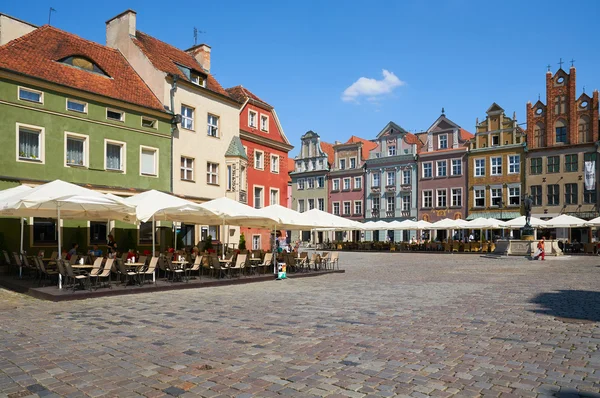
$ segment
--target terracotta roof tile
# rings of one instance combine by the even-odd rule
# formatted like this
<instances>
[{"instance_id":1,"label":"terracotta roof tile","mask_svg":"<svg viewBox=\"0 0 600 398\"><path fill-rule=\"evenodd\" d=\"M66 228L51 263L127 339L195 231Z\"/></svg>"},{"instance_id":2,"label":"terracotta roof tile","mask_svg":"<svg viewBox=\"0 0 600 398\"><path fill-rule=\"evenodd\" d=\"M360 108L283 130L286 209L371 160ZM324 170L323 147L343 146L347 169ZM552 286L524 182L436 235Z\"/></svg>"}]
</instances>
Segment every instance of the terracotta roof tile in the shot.
<instances>
[{"instance_id":1,"label":"terracotta roof tile","mask_svg":"<svg viewBox=\"0 0 600 398\"><path fill-rule=\"evenodd\" d=\"M75 35L50 26L45 25L0 47L0 68L69 87L153 109L164 111L164 107L119 51L84 39ZM81 69L57 61L76 55L89 59L110 77Z\"/></svg>"},{"instance_id":2,"label":"terracotta roof tile","mask_svg":"<svg viewBox=\"0 0 600 398\"><path fill-rule=\"evenodd\" d=\"M346 143L346 144L355 143L361 142L363 144L361 152L362 160L365 160L369 158L369 154L371 150L375 149L378 145L376 143L369 140L358 137L353 135L350 138Z\"/></svg>"},{"instance_id":3,"label":"terracotta roof tile","mask_svg":"<svg viewBox=\"0 0 600 398\"><path fill-rule=\"evenodd\" d=\"M203 67L199 64L193 56L184 51L159 40L140 31L136 31L136 36L132 40L142 51L148 58L156 68L166 73L176 75L188 81L190 81L175 64L178 64L196 71L201 72L207 75L206 88L211 91L231 98L228 94L212 75L205 72Z\"/></svg>"},{"instance_id":4,"label":"terracotta roof tile","mask_svg":"<svg viewBox=\"0 0 600 398\"><path fill-rule=\"evenodd\" d=\"M334 162L334 152L333 145L325 142L324 141L320 141L321 148L326 155L327 155L329 164Z\"/></svg>"},{"instance_id":5,"label":"terracotta roof tile","mask_svg":"<svg viewBox=\"0 0 600 398\"><path fill-rule=\"evenodd\" d=\"M269 108L273 107L267 103L251 92L246 88L240 85L234 87L228 88L225 90L229 95L231 97L237 101L241 103L245 102L247 98L255 101L259 102L263 104Z\"/></svg>"},{"instance_id":6,"label":"terracotta roof tile","mask_svg":"<svg viewBox=\"0 0 600 398\"><path fill-rule=\"evenodd\" d=\"M404 140L408 143L411 144L421 145L421 141L419 140L417 136L411 133L407 133L405 136Z\"/></svg>"}]
</instances>

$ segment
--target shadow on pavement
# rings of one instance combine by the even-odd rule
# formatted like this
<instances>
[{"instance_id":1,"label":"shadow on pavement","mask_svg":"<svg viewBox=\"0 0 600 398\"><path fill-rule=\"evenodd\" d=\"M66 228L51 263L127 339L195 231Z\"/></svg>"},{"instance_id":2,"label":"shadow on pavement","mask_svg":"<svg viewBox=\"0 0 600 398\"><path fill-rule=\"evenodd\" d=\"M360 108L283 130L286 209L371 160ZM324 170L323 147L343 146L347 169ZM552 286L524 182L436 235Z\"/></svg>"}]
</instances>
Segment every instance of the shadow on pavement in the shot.
<instances>
[{"instance_id":1,"label":"shadow on pavement","mask_svg":"<svg viewBox=\"0 0 600 398\"><path fill-rule=\"evenodd\" d=\"M600 398L600 394L592 392L584 392L573 389L565 388L567 389L563 388L559 391L549 391L544 395L551 396L561 398L575 398L579 397L584 398Z\"/></svg>"},{"instance_id":2,"label":"shadow on pavement","mask_svg":"<svg viewBox=\"0 0 600 398\"><path fill-rule=\"evenodd\" d=\"M537 304L541 307L531 312L548 315L560 318L567 318L562 321L575 320L579 320L596 322L600 322L600 291L570 290L561 290L554 292L540 293L529 302Z\"/></svg>"}]
</instances>

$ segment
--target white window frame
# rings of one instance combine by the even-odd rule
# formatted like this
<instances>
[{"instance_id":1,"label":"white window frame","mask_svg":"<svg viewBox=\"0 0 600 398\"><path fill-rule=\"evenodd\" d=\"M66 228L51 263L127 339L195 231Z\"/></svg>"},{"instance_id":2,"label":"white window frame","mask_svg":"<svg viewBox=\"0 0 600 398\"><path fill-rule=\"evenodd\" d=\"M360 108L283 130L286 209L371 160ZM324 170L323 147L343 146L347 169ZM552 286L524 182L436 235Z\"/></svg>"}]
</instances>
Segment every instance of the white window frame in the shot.
<instances>
[{"instance_id":1,"label":"white window frame","mask_svg":"<svg viewBox=\"0 0 600 398\"><path fill-rule=\"evenodd\" d=\"M320 176L315 178L316 183L315 186L316 188L320 188L320 189L324 188L325 184L324 181L324 177Z\"/></svg>"},{"instance_id":2,"label":"white window frame","mask_svg":"<svg viewBox=\"0 0 600 398\"><path fill-rule=\"evenodd\" d=\"M332 179L332 191L340 191L340 179L338 178L336 179Z\"/></svg>"},{"instance_id":3,"label":"white window frame","mask_svg":"<svg viewBox=\"0 0 600 398\"><path fill-rule=\"evenodd\" d=\"M139 162L140 176L152 177L157 178L159 177L159 149L155 147L140 145L139 156L140 161ZM142 170L142 154L143 150L149 150L154 151L154 163L155 173L153 174L143 173Z\"/></svg>"},{"instance_id":4,"label":"white window frame","mask_svg":"<svg viewBox=\"0 0 600 398\"><path fill-rule=\"evenodd\" d=\"M70 98L66 97L68 98L65 98L65 108L67 111L80 113L85 114L89 113L88 112L88 103L83 101L77 100ZM80 111L75 109L70 109L69 106L69 102L76 103L84 106L84 111Z\"/></svg>"},{"instance_id":5,"label":"white window frame","mask_svg":"<svg viewBox=\"0 0 600 398\"><path fill-rule=\"evenodd\" d=\"M220 121L220 117L214 114L208 112L207 117L207 136L209 137L216 138L220 138L220 132L219 127ZM210 123L210 119L211 117L215 119L216 119L216 125ZM215 131L215 135L212 134L213 129Z\"/></svg>"},{"instance_id":6,"label":"white window frame","mask_svg":"<svg viewBox=\"0 0 600 398\"><path fill-rule=\"evenodd\" d=\"M447 177L448 175L448 169L447 160L443 159L445 160L440 160L436 161L436 177ZM444 174L442 175L440 175L440 165L444 164Z\"/></svg>"},{"instance_id":7,"label":"white window frame","mask_svg":"<svg viewBox=\"0 0 600 398\"><path fill-rule=\"evenodd\" d=\"M450 207L458 208L463 206L463 191L462 187L453 187L455 188L450 188L451 198ZM458 197L460 197L460 205L455 204L455 191L458 190Z\"/></svg>"},{"instance_id":8,"label":"white window frame","mask_svg":"<svg viewBox=\"0 0 600 398\"><path fill-rule=\"evenodd\" d=\"M448 135L446 134L442 134L438 135L438 149L448 149ZM442 137L445 138L445 147L442 148L441 144L442 142Z\"/></svg>"},{"instance_id":9,"label":"white window frame","mask_svg":"<svg viewBox=\"0 0 600 398\"><path fill-rule=\"evenodd\" d=\"M350 157L349 160L349 169L356 169L357 167L357 158L355 157ZM352 161L354 161L354 166L352 165Z\"/></svg>"},{"instance_id":10,"label":"white window frame","mask_svg":"<svg viewBox=\"0 0 600 398\"><path fill-rule=\"evenodd\" d=\"M324 198L317 198L317 208L322 211L325 211L325 205Z\"/></svg>"},{"instance_id":11,"label":"white window frame","mask_svg":"<svg viewBox=\"0 0 600 398\"><path fill-rule=\"evenodd\" d=\"M494 157L490 157L490 168L491 176L501 176L502 174L502 160L503 160L502 156L492 156ZM498 160L498 158L500 163L495 165L494 164L494 160ZM500 172L498 174L498 168L500 168Z\"/></svg>"},{"instance_id":12,"label":"white window frame","mask_svg":"<svg viewBox=\"0 0 600 398\"><path fill-rule=\"evenodd\" d=\"M340 206L340 202L338 201L334 202L332 202L332 214L339 216L341 215L340 210L341 212ZM337 213L336 210L336 205L337 207Z\"/></svg>"},{"instance_id":13,"label":"white window frame","mask_svg":"<svg viewBox=\"0 0 600 398\"><path fill-rule=\"evenodd\" d=\"M412 180L412 170L408 169L406 169L402 171L402 185L410 185Z\"/></svg>"},{"instance_id":14,"label":"white window frame","mask_svg":"<svg viewBox=\"0 0 600 398\"><path fill-rule=\"evenodd\" d=\"M387 150L388 156L396 156L397 154L397 147L394 143L394 145L389 145L387 148ZM393 152L392 150L393 147Z\"/></svg>"},{"instance_id":15,"label":"white window frame","mask_svg":"<svg viewBox=\"0 0 600 398\"><path fill-rule=\"evenodd\" d=\"M228 191L232 191L233 189L233 164L227 164L226 167L226 190Z\"/></svg>"},{"instance_id":16,"label":"white window frame","mask_svg":"<svg viewBox=\"0 0 600 398\"><path fill-rule=\"evenodd\" d=\"M349 177L345 177L347 178L343 178L342 183L342 187L344 191L348 191L351 190L351 178Z\"/></svg>"},{"instance_id":17,"label":"white window frame","mask_svg":"<svg viewBox=\"0 0 600 398\"><path fill-rule=\"evenodd\" d=\"M448 206L448 200L447 189L445 188L439 188L435 190L436 202L436 208L447 208ZM444 194L443 196L445 200L445 204L444 205L440 205L439 201L442 195L440 195L440 192L443 192Z\"/></svg>"},{"instance_id":18,"label":"white window frame","mask_svg":"<svg viewBox=\"0 0 600 398\"><path fill-rule=\"evenodd\" d=\"M89 168L89 136L72 132L64 131L64 167L80 167ZM69 164L67 161L67 142L69 137L73 137L75 139L84 141L84 165L79 165Z\"/></svg>"},{"instance_id":19,"label":"white window frame","mask_svg":"<svg viewBox=\"0 0 600 398\"><path fill-rule=\"evenodd\" d=\"M422 208L433 208L433 203L434 199L433 194L433 190L423 190L422 193ZM430 194L428 195L427 195L430 202L429 207L426 203L426 194Z\"/></svg>"},{"instance_id":20,"label":"white window frame","mask_svg":"<svg viewBox=\"0 0 600 398\"><path fill-rule=\"evenodd\" d=\"M315 199L313 198L309 198L307 202L307 210L309 211L313 209L315 209Z\"/></svg>"},{"instance_id":21,"label":"white window frame","mask_svg":"<svg viewBox=\"0 0 600 398\"><path fill-rule=\"evenodd\" d=\"M410 211L411 207L411 195L409 194L405 194L407 195L402 195L402 211Z\"/></svg>"},{"instance_id":22,"label":"white window frame","mask_svg":"<svg viewBox=\"0 0 600 398\"><path fill-rule=\"evenodd\" d=\"M521 205L521 187L520 183L515 185L508 185L507 190L508 190L507 194L508 198L508 202L505 206L514 207L520 207ZM511 189L518 189L519 191L518 195L511 195ZM518 200L518 204L511 204L511 198L515 198L515 196Z\"/></svg>"},{"instance_id":23,"label":"white window frame","mask_svg":"<svg viewBox=\"0 0 600 398\"><path fill-rule=\"evenodd\" d=\"M485 208L486 206L486 192L485 187L481 186L482 187L474 187L473 190L473 207L476 208ZM483 205L479 206L478 204L477 206L477 199L483 199ZM478 191L483 192L483 196L478 198L477 193Z\"/></svg>"},{"instance_id":24,"label":"white window frame","mask_svg":"<svg viewBox=\"0 0 600 398\"><path fill-rule=\"evenodd\" d=\"M341 170L345 170L346 168L346 158L341 158L343 159L339 159L339 169Z\"/></svg>"},{"instance_id":25,"label":"white window frame","mask_svg":"<svg viewBox=\"0 0 600 398\"><path fill-rule=\"evenodd\" d=\"M195 181L195 158L189 156L181 155L180 158L180 163L181 165L181 160L182 158L186 159L186 166L180 166L180 180L183 181L191 181L191 182ZM181 178L181 172L182 170L189 171L191 171L191 179L187 179ZM191 160L191 167L189 167L188 162L188 160Z\"/></svg>"},{"instance_id":26,"label":"white window frame","mask_svg":"<svg viewBox=\"0 0 600 398\"><path fill-rule=\"evenodd\" d=\"M341 215L347 216L351 216L352 214L352 202L350 201L343 201L343 206L342 204L343 210L343 214ZM346 214L346 204L348 207L348 211Z\"/></svg>"},{"instance_id":27,"label":"white window frame","mask_svg":"<svg viewBox=\"0 0 600 398\"><path fill-rule=\"evenodd\" d=\"M362 215L362 205L363 201L361 200L355 200L353 204L353 214L356 215ZM361 211L357 211L357 205L359 206L359 210Z\"/></svg>"},{"instance_id":28,"label":"white window frame","mask_svg":"<svg viewBox=\"0 0 600 398\"><path fill-rule=\"evenodd\" d=\"M257 170L263 170L264 172L265 159L264 155L264 151L256 149L254 151L254 168ZM260 154L262 159L262 163L260 168L258 167L257 166L257 157L256 159L257 154Z\"/></svg>"},{"instance_id":29,"label":"white window frame","mask_svg":"<svg viewBox=\"0 0 600 398\"><path fill-rule=\"evenodd\" d=\"M108 139L104 139L104 170L108 171L117 172L121 172L126 175L127 155L127 143L125 142ZM121 170L113 169L107 169L107 144L116 145L121 145L121 166L122 166Z\"/></svg>"},{"instance_id":30,"label":"white window frame","mask_svg":"<svg viewBox=\"0 0 600 398\"><path fill-rule=\"evenodd\" d=\"M121 110L118 110L114 108L111 108L107 107L105 112L106 120L114 122L119 122L124 123L125 121L125 112ZM111 118L108 117L108 112L120 113L121 117L119 120Z\"/></svg>"},{"instance_id":31,"label":"white window frame","mask_svg":"<svg viewBox=\"0 0 600 398\"><path fill-rule=\"evenodd\" d=\"M261 248L261 235L257 234L253 234L252 237L252 250L260 250ZM255 239L258 238L257 241L257 242L259 244L255 245ZM258 247L255 247L256 246Z\"/></svg>"},{"instance_id":32,"label":"white window frame","mask_svg":"<svg viewBox=\"0 0 600 398\"><path fill-rule=\"evenodd\" d=\"M473 163L474 177L485 177L486 173L486 165L485 158L475 158L477 159L473 159ZM478 166L477 164L478 162L482 162L482 166ZM477 172L482 171L482 174Z\"/></svg>"},{"instance_id":33,"label":"white window frame","mask_svg":"<svg viewBox=\"0 0 600 398\"><path fill-rule=\"evenodd\" d=\"M269 191L270 195L269 196L269 205L275 205L273 204L279 205L280 203L280 190L276 188L270 188ZM273 197L273 193L276 193L276 203L273 203L272 199Z\"/></svg>"},{"instance_id":34,"label":"white window frame","mask_svg":"<svg viewBox=\"0 0 600 398\"><path fill-rule=\"evenodd\" d=\"M431 161L427 162L423 162L422 165L422 178L433 178L433 162ZM425 175L426 165L430 166L429 167L429 169L430 175L428 176Z\"/></svg>"},{"instance_id":35,"label":"white window frame","mask_svg":"<svg viewBox=\"0 0 600 398\"><path fill-rule=\"evenodd\" d=\"M191 106L182 103L180 106L182 119L181 122L181 128L190 131L195 131L195 108ZM184 115L183 108L186 108L191 110L191 117L185 116ZM191 123L191 127L185 127L184 125L184 121L188 119Z\"/></svg>"},{"instance_id":36,"label":"white window frame","mask_svg":"<svg viewBox=\"0 0 600 398\"><path fill-rule=\"evenodd\" d=\"M386 171L386 187L389 186L396 186L396 171ZM392 182L390 185L390 176L392 176Z\"/></svg>"},{"instance_id":37,"label":"white window frame","mask_svg":"<svg viewBox=\"0 0 600 398\"><path fill-rule=\"evenodd\" d=\"M508 165L508 174L520 174L521 160L521 156L517 154L513 155L507 155ZM512 162L513 158L517 158L518 161L515 163ZM511 171L511 167L512 169L514 171Z\"/></svg>"},{"instance_id":38,"label":"white window frame","mask_svg":"<svg viewBox=\"0 0 600 398\"><path fill-rule=\"evenodd\" d=\"M374 172L372 175L372 187L381 187L381 172ZM375 184L376 177L377 177L377 184Z\"/></svg>"},{"instance_id":39,"label":"white window frame","mask_svg":"<svg viewBox=\"0 0 600 398\"><path fill-rule=\"evenodd\" d=\"M270 166L271 173L278 174L279 174L279 164L280 156L271 154L270 157L271 159L270 164L271 168ZM278 167L274 168L274 166L275 165Z\"/></svg>"},{"instance_id":40,"label":"white window frame","mask_svg":"<svg viewBox=\"0 0 600 398\"><path fill-rule=\"evenodd\" d=\"M386 196L386 212L395 212L396 210L396 199L395 195L388 195L390 196ZM392 206L391 210L390 208L390 203Z\"/></svg>"},{"instance_id":41,"label":"white window frame","mask_svg":"<svg viewBox=\"0 0 600 398\"><path fill-rule=\"evenodd\" d=\"M216 183L210 182L209 183L207 178L207 185L216 186L220 185L219 184L220 164L217 162L207 160L206 163L206 176L208 177L209 175L214 176L212 175L216 176ZM217 165L217 168L216 173L213 172L209 172L209 169L208 164Z\"/></svg>"},{"instance_id":42,"label":"white window frame","mask_svg":"<svg viewBox=\"0 0 600 398\"><path fill-rule=\"evenodd\" d=\"M297 190L304 190L305 188L305 179L303 178L299 178L297 181Z\"/></svg>"},{"instance_id":43,"label":"white window frame","mask_svg":"<svg viewBox=\"0 0 600 398\"><path fill-rule=\"evenodd\" d=\"M44 92L39 90L37 90L22 86L18 86L17 91L17 98L21 101L38 104L44 104ZM33 93L40 94L40 101L34 101L27 99L21 98L21 90L26 91Z\"/></svg>"},{"instance_id":44,"label":"white window frame","mask_svg":"<svg viewBox=\"0 0 600 398\"><path fill-rule=\"evenodd\" d=\"M494 204L494 199L499 197L500 201L503 201L503 189L501 185L494 185L490 186L490 207L494 208L498 206ZM494 196L493 194L494 190L499 190L500 194L500 196Z\"/></svg>"},{"instance_id":45,"label":"white window frame","mask_svg":"<svg viewBox=\"0 0 600 398\"><path fill-rule=\"evenodd\" d=\"M203 77L196 73L192 72L190 72L190 82L196 85L203 87L205 87L205 83L206 79L203 78Z\"/></svg>"},{"instance_id":46,"label":"white window frame","mask_svg":"<svg viewBox=\"0 0 600 398\"><path fill-rule=\"evenodd\" d=\"M301 213L305 212L306 208L305 207L305 200L303 199L299 199L298 202L297 206L297 210L300 214Z\"/></svg>"},{"instance_id":47,"label":"white window frame","mask_svg":"<svg viewBox=\"0 0 600 398\"><path fill-rule=\"evenodd\" d=\"M257 121L259 115L256 111L249 109L248 112L248 126L252 128L257 128L258 126L256 125L258 121L258 119ZM252 114L254 115L254 123L252 123L251 113Z\"/></svg>"},{"instance_id":48,"label":"white window frame","mask_svg":"<svg viewBox=\"0 0 600 398\"><path fill-rule=\"evenodd\" d=\"M356 176L358 177L354 177L354 189L362 189L362 176ZM357 183L358 181L358 185Z\"/></svg>"},{"instance_id":49,"label":"white window frame","mask_svg":"<svg viewBox=\"0 0 600 398\"><path fill-rule=\"evenodd\" d=\"M463 175L462 170L462 159L458 158L453 158L455 159L451 159L451 175L454 176L459 176ZM457 162L458 166L460 169L460 173L455 173L454 170L455 162Z\"/></svg>"},{"instance_id":50,"label":"white window frame","mask_svg":"<svg viewBox=\"0 0 600 398\"><path fill-rule=\"evenodd\" d=\"M314 189L315 187L315 179L313 177L309 177L308 179L307 177L307 188L310 189Z\"/></svg>"},{"instance_id":51,"label":"white window frame","mask_svg":"<svg viewBox=\"0 0 600 398\"><path fill-rule=\"evenodd\" d=\"M253 195L252 207L256 209L263 208L265 207L265 187L261 185L253 185L252 188L252 197ZM256 194L256 190L258 187L261 191L260 192L259 198L260 202L260 207L256 208L256 201L257 197Z\"/></svg>"},{"instance_id":52,"label":"white window frame","mask_svg":"<svg viewBox=\"0 0 600 398\"><path fill-rule=\"evenodd\" d=\"M259 122L260 124L260 130L263 132L268 133L269 131L269 124L270 120L268 115L261 113ZM266 119L266 128L263 128L263 118Z\"/></svg>"},{"instance_id":53,"label":"white window frame","mask_svg":"<svg viewBox=\"0 0 600 398\"><path fill-rule=\"evenodd\" d=\"M45 128L43 127L32 125L20 123L16 123L16 161L19 162L31 163L40 164L45 164ZM40 148L39 159L20 158L19 153L19 131L22 126L24 129L37 130L39 133L39 146Z\"/></svg>"}]
</instances>

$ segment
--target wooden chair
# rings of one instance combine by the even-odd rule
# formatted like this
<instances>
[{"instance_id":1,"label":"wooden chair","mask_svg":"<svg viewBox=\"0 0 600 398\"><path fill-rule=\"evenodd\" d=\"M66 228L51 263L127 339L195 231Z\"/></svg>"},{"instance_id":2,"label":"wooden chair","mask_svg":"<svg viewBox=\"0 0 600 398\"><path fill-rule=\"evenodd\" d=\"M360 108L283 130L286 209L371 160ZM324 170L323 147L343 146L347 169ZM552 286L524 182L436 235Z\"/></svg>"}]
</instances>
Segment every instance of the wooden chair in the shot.
<instances>
[{"instance_id":1,"label":"wooden chair","mask_svg":"<svg viewBox=\"0 0 600 398\"><path fill-rule=\"evenodd\" d=\"M148 266L142 269L139 273L140 282L141 284L145 284L147 276L153 276L157 266L159 259L158 257L151 257L150 261Z\"/></svg>"},{"instance_id":2,"label":"wooden chair","mask_svg":"<svg viewBox=\"0 0 600 398\"><path fill-rule=\"evenodd\" d=\"M469 242L464 244L464 252L471 252L471 249L472 243Z\"/></svg>"},{"instance_id":3,"label":"wooden chair","mask_svg":"<svg viewBox=\"0 0 600 398\"><path fill-rule=\"evenodd\" d=\"M247 257L247 254L239 254L238 253L236 261L234 266L229 267L229 271L232 277L233 273L237 272L238 274L238 278L240 277L244 269Z\"/></svg>"}]
</instances>

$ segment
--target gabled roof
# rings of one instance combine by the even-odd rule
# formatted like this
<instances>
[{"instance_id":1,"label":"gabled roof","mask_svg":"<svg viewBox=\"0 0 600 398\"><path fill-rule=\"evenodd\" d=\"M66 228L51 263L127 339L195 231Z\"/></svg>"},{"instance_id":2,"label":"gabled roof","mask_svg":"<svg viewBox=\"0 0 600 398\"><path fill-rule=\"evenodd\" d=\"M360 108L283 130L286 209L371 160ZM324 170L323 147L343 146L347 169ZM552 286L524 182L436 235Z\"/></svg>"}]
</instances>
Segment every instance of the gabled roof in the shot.
<instances>
[{"instance_id":1,"label":"gabled roof","mask_svg":"<svg viewBox=\"0 0 600 398\"><path fill-rule=\"evenodd\" d=\"M396 133L407 133L407 131L395 123L391 121L378 133L377 138L379 138L389 130L393 129L395 134Z\"/></svg>"},{"instance_id":2,"label":"gabled roof","mask_svg":"<svg viewBox=\"0 0 600 398\"><path fill-rule=\"evenodd\" d=\"M361 156L363 161L369 158L369 152L377 147L376 143L369 140L358 137L353 135L350 138L346 143L346 144L357 143L362 143Z\"/></svg>"},{"instance_id":3,"label":"gabled roof","mask_svg":"<svg viewBox=\"0 0 600 398\"><path fill-rule=\"evenodd\" d=\"M164 111L163 105L152 92L119 51L82 38L48 25L43 26L0 47L0 68L68 87L130 103L157 110ZM82 57L91 61L99 67L107 76L68 65L59 61L72 56Z\"/></svg>"},{"instance_id":4,"label":"gabled roof","mask_svg":"<svg viewBox=\"0 0 600 398\"><path fill-rule=\"evenodd\" d=\"M464 141L470 140L470 139L474 137L474 134L471 133L461 128L460 131L460 139Z\"/></svg>"},{"instance_id":5,"label":"gabled roof","mask_svg":"<svg viewBox=\"0 0 600 398\"><path fill-rule=\"evenodd\" d=\"M488 109L486 112L487 113L503 113L504 111L504 109L494 102Z\"/></svg>"},{"instance_id":6,"label":"gabled roof","mask_svg":"<svg viewBox=\"0 0 600 398\"><path fill-rule=\"evenodd\" d=\"M322 150L327 156L330 163L334 162L334 152L333 145L322 141L320 141L321 148Z\"/></svg>"},{"instance_id":7,"label":"gabled roof","mask_svg":"<svg viewBox=\"0 0 600 398\"><path fill-rule=\"evenodd\" d=\"M435 121L427 130L427 132L433 131L438 126L440 130L444 130L456 128L460 128L460 126L445 116L445 114L441 114Z\"/></svg>"},{"instance_id":8,"label":"gabled roof","mask_svg":"<svg viewBox=\"0 0 600 398\"><path fill-rule=\"evenodd\" d=\"M234 136L230 142L230 144L225 154L225 157L239 157L247 160L247 155L240 138L239 136Z\"/></svg>"},{"instance_id":9,"label":"gabled roof","mask_svg":"<svg viewBox=\"0 0 600 398\"><path fill-rule=\"evenodd\" d=\"M227 97L231 98L228 94L212 75L206 73L204 69L196 60L193 56L177 48L159 40L140 31L136 31L136 35L132 40L148 58L155 68L169 74L173 74L186 81L190 81L188 77L176 66L178 64L200 73L206 76L206 88L209 90Z\"/></svg>"},{"instance_id":10,"label":"gabled roof","mask_svg":"<svg viewBox=\"0 0 600 398\"><path fill-rule=\"evenodd\" d=\"M243 104L248 98L259 103L264 107L268 109L272 109L273 107L261 99L257 96L241 85L239 85L234 87L228 88L226 90L230 97Z\"/></svg>"}]
</instances>

